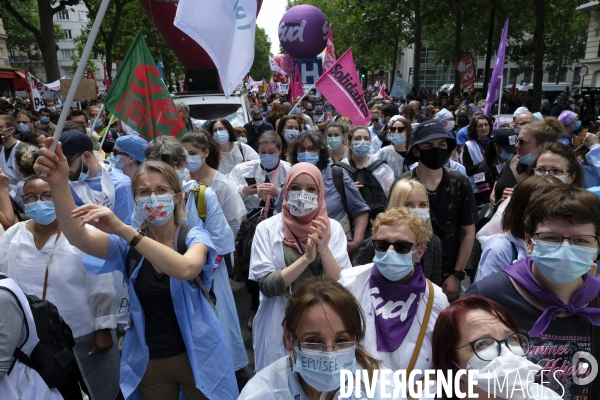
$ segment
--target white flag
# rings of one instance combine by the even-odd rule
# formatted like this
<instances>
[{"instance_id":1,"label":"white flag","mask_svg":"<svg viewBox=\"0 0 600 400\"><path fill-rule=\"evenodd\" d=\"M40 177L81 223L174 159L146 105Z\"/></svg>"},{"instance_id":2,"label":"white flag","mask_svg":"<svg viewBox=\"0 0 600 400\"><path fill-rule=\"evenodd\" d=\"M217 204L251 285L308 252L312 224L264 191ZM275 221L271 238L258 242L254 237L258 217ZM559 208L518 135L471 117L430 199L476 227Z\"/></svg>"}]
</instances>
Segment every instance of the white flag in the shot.
<instances>
[{"instance_id":1,"label":"white flag","mask_svg":"<svg viewBox=\"0 0 600 400\"><path fill-rule=\"evenodd\" d=\"M269 60L270 66L271 71L275 73L279 73L287 76L287 75L284 71L278 64L271 56L269 56Z\"/></svg>"},{"instance_id":2,"label":"white flag","mask_svg":"<svg viewBox=\"0 0 600 400\"><path fill-rule=\"evenodd\" d=\"M196 41L209 55L217 68L225 95L229 97L250 69L254 59L254 43L257 7L257 0L179 0L174 25ZM199 18L199 16L207 16L207 18Z\"/></svg>"},{"instance_id":3,"label":"white flag","mask_svg":"<svg viewBox=\"0 0 600 400\"><path fill-rule=\"evenodd\" d=\"M248 82L246 84L246 89L250 90L256 82L250 77L252 76L248 76Z\"/></svg>"}]
</instances>

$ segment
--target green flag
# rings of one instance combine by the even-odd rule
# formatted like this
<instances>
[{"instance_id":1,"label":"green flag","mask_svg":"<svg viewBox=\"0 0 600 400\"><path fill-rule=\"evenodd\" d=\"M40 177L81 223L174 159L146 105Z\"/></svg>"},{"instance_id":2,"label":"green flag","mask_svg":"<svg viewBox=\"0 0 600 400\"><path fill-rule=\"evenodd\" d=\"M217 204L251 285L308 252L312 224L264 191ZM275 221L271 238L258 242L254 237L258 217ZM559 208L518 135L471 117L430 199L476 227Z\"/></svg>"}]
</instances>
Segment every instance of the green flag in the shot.
<instances>
[{"instance_id":1,"label":"green flag","mask_svg":"<svg viewBox=\"0 0 600 400\"><path fill-rule=\"evenodd\" d=\"M168 135L176 137L185 134L187 130L176 108L155 64L141 33L138 32L124 59L107 95L104 100L105 107L128 126L150 142L156 136Z\"/></svg>"}]
</instances>

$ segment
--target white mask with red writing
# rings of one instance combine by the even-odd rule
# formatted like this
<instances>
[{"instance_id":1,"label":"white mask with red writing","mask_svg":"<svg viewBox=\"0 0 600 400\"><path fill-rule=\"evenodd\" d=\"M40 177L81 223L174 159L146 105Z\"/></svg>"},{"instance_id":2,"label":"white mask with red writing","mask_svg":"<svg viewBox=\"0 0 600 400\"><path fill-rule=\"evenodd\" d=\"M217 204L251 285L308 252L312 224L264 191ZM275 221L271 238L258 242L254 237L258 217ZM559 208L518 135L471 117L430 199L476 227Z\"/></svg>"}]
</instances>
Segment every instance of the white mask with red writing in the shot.
<instances>
[{"instance_id":1,"label":"white mask with red writing","mask_svg":"<svg viewBox=\"0 0 600 400\"><path fill-rule=\"evenodd\" d=\"M175 204L174 203L173 195L169 193L161 195L157 195L153 194L149 196L145 196L136 198L136 212L141 215L150 223L157 226L162 226L169 220L174 211Z\"/></svg>"}]
</instances>

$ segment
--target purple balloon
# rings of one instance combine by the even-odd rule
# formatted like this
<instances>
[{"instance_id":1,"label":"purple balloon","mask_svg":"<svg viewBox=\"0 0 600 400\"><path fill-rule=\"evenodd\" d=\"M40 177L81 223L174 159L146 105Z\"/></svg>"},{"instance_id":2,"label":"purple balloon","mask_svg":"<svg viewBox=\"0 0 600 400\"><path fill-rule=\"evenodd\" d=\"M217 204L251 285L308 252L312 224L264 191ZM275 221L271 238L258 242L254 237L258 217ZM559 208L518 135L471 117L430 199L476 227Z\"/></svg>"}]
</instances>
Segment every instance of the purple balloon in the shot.
<instances>
[{"instance_id":1,"label":"purple balloon","mask_svg":"<svg viewBox=\"0 0 600 400\"><path fill-rule=\"evenodd\" d=\"M329 22L321 10L311 5L299 5L291 8L285 13L280 22L278 32L279 40L283 48L292 56L297 59L308 58L314 58L323 51L326 46L328 33Z\"/></svg>"}]
</instances>

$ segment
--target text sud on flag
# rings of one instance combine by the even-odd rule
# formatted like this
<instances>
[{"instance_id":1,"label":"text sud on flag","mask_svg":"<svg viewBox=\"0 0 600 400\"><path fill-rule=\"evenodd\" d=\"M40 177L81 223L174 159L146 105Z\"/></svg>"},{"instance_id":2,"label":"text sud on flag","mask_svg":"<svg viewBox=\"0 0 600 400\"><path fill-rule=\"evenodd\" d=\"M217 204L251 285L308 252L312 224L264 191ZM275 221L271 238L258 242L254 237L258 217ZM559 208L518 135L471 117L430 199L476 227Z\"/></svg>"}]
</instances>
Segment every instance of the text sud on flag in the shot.
<instances>
[{"instance_id":1,"label":"text sud on flag","mask_svg":"<svg viewBox=\"0 0 600 400\"><path fill-rule=\"evenodd\" d=\"M345 115L349 117L354 125L366 125L370 122L371 113L364 96L361 83L357 73L350 47L316 82L315 85L320 92L327 98L341 115Z\"/></svg>"},{"instance_id":2,"label":"text sud on flag","mask_svg":"<svg viewBox=\"0 0 600 400\"><path fill-rule=\"evenodd\" d=\"M141 33L138 32L122 63L120 68L104 101L105 107L128 126L150 141L156 136L179 136L188 132L162 80L159 72Z\"/></svg>"}]
</instances>

